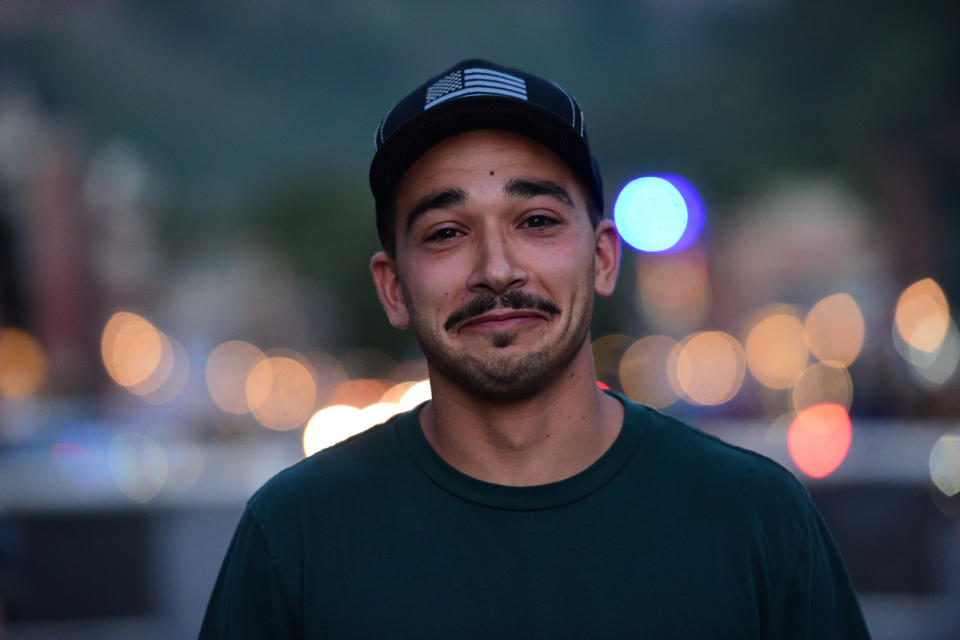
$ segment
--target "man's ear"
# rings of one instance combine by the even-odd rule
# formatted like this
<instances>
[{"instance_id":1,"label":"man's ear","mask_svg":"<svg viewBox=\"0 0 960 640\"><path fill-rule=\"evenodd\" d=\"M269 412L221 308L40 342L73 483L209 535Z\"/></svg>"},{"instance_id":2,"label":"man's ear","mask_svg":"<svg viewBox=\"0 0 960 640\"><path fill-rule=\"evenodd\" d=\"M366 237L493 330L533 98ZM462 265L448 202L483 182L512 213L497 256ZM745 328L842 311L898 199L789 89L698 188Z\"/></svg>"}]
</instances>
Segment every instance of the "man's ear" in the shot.
<instances>
[{"instance_id":1,"label":"man's ear","mask_svg":"<svg viewBox=\"0 0 960 640\"><path fill-rule=\"evenodd\" d=\"M602 297L610 296L614 292L619 270L621 255L620 237L612 221L607 219L599 220L595 231L596 245L595 268L595 292Z\"/></svg>"},{"instance_id":2,"label":"man's ear","mask_svg":"<svg viewBox=\"0 0 960 640\"><path fill-rule=\"evenodd\" d=\"M395 261L383 251L379 251L372 257L370 265L372 275L380 301L391 324L396 327L402 329L407 328L410 324L410 317L399 278Z\"/></svg>"}]
</instances>

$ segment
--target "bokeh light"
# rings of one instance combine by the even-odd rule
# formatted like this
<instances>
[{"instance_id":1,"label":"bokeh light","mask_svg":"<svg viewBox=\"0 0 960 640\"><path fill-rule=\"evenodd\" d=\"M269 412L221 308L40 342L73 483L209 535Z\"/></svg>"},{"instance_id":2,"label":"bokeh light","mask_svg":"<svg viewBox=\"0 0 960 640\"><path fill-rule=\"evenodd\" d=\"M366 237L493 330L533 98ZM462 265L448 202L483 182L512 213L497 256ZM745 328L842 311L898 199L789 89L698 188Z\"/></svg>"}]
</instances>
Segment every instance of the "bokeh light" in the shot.
<instances>
[{"instance_id":1,"label":"bokeh light","mask_svg":"<svg viewBox=\"0 0 960 640\"><path fill-rule=\"evenodd\" d=\"M108 461L111 474L118 488L131 499L137 502L148 502L160 492L168 478L168 461L166 453L160 444L148 436L137 433L119 433L112 438L108 451Z\"/></svg>"},{"instance_id":2,"label":"bokeh light","mask_svg":"<svg viewBox=\"0 0 960 640\"><path fill-rule=\"evenodd\" d=\"M387 402L379 402L360 409L347 405L333 405L316 412L309 420L303 434L303 449L306 456L310 455L384 422L405 409L398 404Z\"/></svg>"},{"instance_id":3,"label":"bokeh light","mask_svg":"<svg viewBox=\"0 0 960 640\"><path fill-rule=\"evenodd\" d=\"M402 411L406 411L414 408L422 403L432 399L432 391L429 380L423 380L416 383L405 392L398 403Z\"/></svg>"},{"instance_id":4,"label":"bokeh light","mask_svg":"<svg viewBox=\"0 0 960 640\"><path fill-rule=\"evenodd\" d=\"M941 436L934 445L929 456L929 469L932 482L946 497L953 497L960 493L960 433L949 433Z\"/></svg>"},{"instance_id":5,"label":"bokeh light","mask_svg":"<svg viewBox=\"0 0 960 640\"><path fill-rule=\"evenodd\" d=\"M164 486L164 491L176 495L185 493L195 486L203 471L205 464L205 456L200 446L191 440L182 440L174 446L167 448L168 472L167 480Z\"/></svg>"},{"instance_id":6,"label":"bokeh light","mask_svg":"<svg viewBox=\"0 0 960 640\"><path fill-rule=\"evenodd\" d=\"M637 261L636 287L637 291L636 304L638 312L650 325L660 331L673 333L689 331L701 325L710 310L711 294L705 261L700 253L691 251L682 253L653 256Z\"/></svg>"},{"instance_id":7,"label":"bokeh light","mask_svg":"<svg viewBox=\"0 0 960 640\"><path fill-rule=\"evenodd\" d=\"M785 305L776 305L763 309L755 315L758 319L753 323L745 341L746 363L751 373L761 384L774 389L785 389L790 387L805 368L809 360L809 353L806 343L804 328L793 309Z\"/></svg>"},{"instance_id":8,"label":"bokeh light","mask_svg":"<svg viewBox=\"0 0 960 640\"><path fill-rule=\"evenodd\" d=\"M359 379L345 381L335 386L326 396L325 402L330 405L346 405L353 406L359 409L380 401L386 393L392 386L390 381L385 379Z\"/></svg>"},{"instance_id":9,"label":"bokeh light","mask_svg":"<svg viewBox=\"0 0 960 640\"><path fill-rule=\"evenodd\" d=\"M944 384L953 376L960 361L960 335L953 320L949 318L947 331L938 348L932 352L923 351L906 344L895 336L895 343L899 352L913 366L912 370L918 380L923 386L934 388Z\"/></svg>"},{"instance_id":10,"label":"bokeh light","mask_svg":"<svg viewBox=\"0 0 960 640\"><path fill-rule=\"evenodd\" d=\"M636 341L626 350L620 363L619 374L621 387L631 400L659 409L667 407L676 402L679 398L669 382L667 370L670 354L677 342L668 336L660 335L650 335Z\"/></svg>"},{"instance_id":11,"label":"bokeh light","mask_svg":"<svg viewBox=\"0 0 960 640\"><path fill-rule=\"evenodd\" d=\"M106 324L101 337L101 354L104 365L108 373L117 384L128 388L143 382L153 374L160 364L163 356L163 338L160 331L144 318L134 313L121 311L113 314Z\"/></svg>"},{"instance_id":12,"label":"bokeh light","mask_svg":"<svg viewBox=\"0 0 960 640\"><path fill-rule=\"evenodd\" d=\"M101 339L101 355L106 369L115 382L151 404L162 404L175 398L185 386L189 377L190 368L188 355L179 343L165 334L143 317L129 312L117 312L106 323Z\"/></svg>"},{"instance_id":13,"label":"bokeh light","mask_svg":"<svg viewBox=\"0 0 960 640\"><path fill-rule=\"evenodd\" d=\"M847 293L838 293L826 297L815 304L807 314L804 323L804 328L808 346L813 355L820 360L836 362L845 367L849 367L856 359L863 345L865 334L865 324L863 315L855 300Z\"/></svg>"},{"instance_id":14,"label":"bokeh light","mask_svg":"<svg viewBox=\"0 0 960 640\"><path fill-rule=\"evenodd\" d=\"M655 175L633 179L622 188L615 200L613 210L614 221L620 235L627 243L636 249L645 252L661 252L674 247L684 234L688 220L688 210L682 194L678 188L667 179Z\"/></svg>"},{"instance_id":15,"label":"bokeh light","mask_svg":"<svg viewBox=\"0 0 960 640\"><path fill-rule=\"evenodd\" d=\"M412 380L395 384L382 394L379 401L398 404L406 393L408 391L413 387L418 384L418 381L413 381Z\"/></svg>"},{"instance_id":16,"label":"bokeh light","mask_svg":"<svg viewBox=\"0 0 960 640\"><path fill-rule=\"evenodd\" d=\"M723 404L733 399L741 388L745 373L745 366L743 349L737 340L728 334L718 331L707 331L694 334L677 344L672 350L669 358L668 373L677 393L693 403L701 405L716 405Z\"/></svg>"},{"instance_id":17,"label":"bokeh light","mask_svg":"<svg viewBox=\"0 0 960 640\"><path fill-rule=\"evenodd\" d=\"M348 380L349 376L340 361L324 351L309 351L303 354L311 366L311 371L315 376L318 393L318 401L319 405L332 404L327 400L330 393L341 383Z\"/></svg>"},{"instance_id":18,"label":"bokeh light","mask_svg":"<svg viewBox=\"0 0 960 640\"><path fill-rule=\"evenodd\" d=\"M136 395L145 396L154 392L161 388L167 380L173 370L174 362L174 349L170 338L161 332L157 332L160 340L161 348L160 356L152 372L142 381L127 386L128 391Z\"/></svg>"},{"instance_id":19,"label":"bokeh light","mask_svg":"<svg viewBox=\"0 0 960 640\"><path fill-rule=\"evenodd\" d=\"M303 424L309 419L315 408L317 391L315 381L308 367L302 362L287 356L269 356L255 365L247 377L245 389L247 403L258 422L269 429L282 431L295 428Z\"/></svg>"},{"instance_id":20,"label":"bokeh light","mask_svg":"<svg viewBox=\"0 0 960 640\"><path fill-rule=\"evenodd\" d=\"M355 407L346 405L332 405L315 413L308 422L303 435L303 447L305 455L308 456L339 442L361 431L361 410Z\"/></svg>"},{"instance_id":21,"label":"bokeh light","mask_svg":"<svg viewBox=\"0 0 960 640\"><path fill-rule=\"evenodd\" d=\"M849 451L852 439L852 425L846 409L838 404L826 403L809 407L798 413L791 423L787 435L787 444L791 458L800 470L807 475L814 478L822 478L834 472L844 461Z\"/></svg>"},{"instance_id":22,"label":"bokeh light","mask_svg":"<svg viewBox=\"0 0 960 640\"><path fill-rule=\"evenodd\" d=\"M853 392L852 380L847 369L837 362L816 362L807 367L797 379L791 391L791 405L794 412L799 412L814 405L828 403L840 405L849 410L852 404Z\"/></svg>"},{"instance_id":23,"label":"bokeh light","mask_svg":"<svg viewBox=\"0 0 960 640\"><path fill-rule=\"evenodd\" d=\"M942 289L933 279L927 278L916 282L907 287L898 299L895 309L894 326L900 337L911 347L920 351L931 353L938 349L946 335L950 321L949 306Z\"/></svg>"},{"instance_id":24,"label":"bokeh light","mask_svg":"<svg viewBox=\"0 0 960 640\"><path fill-rule=\"evenodd\" d=\"M361 409L359 419L361 425L363 430L372 426L385 422L402 411L401 406L395 403L383 402L378 402Z\"/></svg>"},{"instance_id":25,"label":"bokeh light","mask_svg":"<svg viewBox=\"0 0 960 640\"><path fill-rule=\"evenodd\" d=\"M140 395L145 402L155 405L167 403L177 397L186 386L190 375L190 366L189 357L186 351L178 341L164 334L165 342L170 354L170 365L162 382L157 386L148 391L144 391L140 385L136 385L129 390ZM152 376L146 381L151 380Z\"/></svg>"},{"instance_id":26,"label":"bokeh light","mask_svg":"<svg viewBox=\"0 0 960 640\"><path fill-rule=\"evenodd\" d=\"M251 409L246 399L246 385L247 379L254 367L266 358L265 354L257 347L247 342L232 339L223 343L214 348L208 357L205 369L206 385L212 399L221 410L238 415L249 413ZM257 394L258 399L264 398L266 393Z\"/></svg>"},{"instance_id":27,"label":"bokeh light","mask_svg":"<svg viewBox=\"0 0 960 640\"><path fill-rule=\"evenodd\" d=\"M666 251L675 252L686 250L697 240L704 228L706 220L705 209L700 195L690 182L681 176L673 175L664 175L660 177L671 183L680 193L683 198L687 212L687 222L683 233L678 241Z\"/></svg>"},{"instance_id":28,"label":"bokeh light","mask_svg":"<svg viewBox=\"0 0 960 640\"><path fill-rule=\"evenodd\" d=\"M11 399L22 398L35 394L46 382L48 371L48 359L42 346L34 337L25 331L12 327L2 327L0 331L0 397Z\"/></svg>"}]
</instances>

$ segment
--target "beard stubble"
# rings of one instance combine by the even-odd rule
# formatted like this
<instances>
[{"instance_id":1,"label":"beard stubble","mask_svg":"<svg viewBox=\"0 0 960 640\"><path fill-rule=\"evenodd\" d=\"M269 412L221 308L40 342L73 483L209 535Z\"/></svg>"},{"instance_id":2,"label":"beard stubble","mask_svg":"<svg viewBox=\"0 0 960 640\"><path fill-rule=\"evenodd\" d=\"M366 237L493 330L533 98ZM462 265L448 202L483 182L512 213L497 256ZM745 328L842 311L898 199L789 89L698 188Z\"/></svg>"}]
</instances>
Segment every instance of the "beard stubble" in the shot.
<instances>
[{"instance_id":1,"label":"beard stubble","mask_svg":"<svg viewBox=\"0 0 960 640\"><path fill-rule=\"evenodd\" d=\"M432 330L427 322L417 312L404 287L403 294L411 313L412 327L417 341L429 364L465 391L493 402L508 403L529 398L547 387L562 374L581 348L588 335L593 306L592 296L580 302L574 294L571 312L556 338L539 346L532 351L512 357L506 354L481 357L451 346L444 342L441 331L450 334L453 327L457 324L496 308L535 309L546 312L553 318L561 316L561 310L552 302L525 292L509 292L503 296L476 296L453 312L440 330ZM489 337L491 344L498 351L515 344L518 331L495 332Z\"/></svg>"}]
</instances>

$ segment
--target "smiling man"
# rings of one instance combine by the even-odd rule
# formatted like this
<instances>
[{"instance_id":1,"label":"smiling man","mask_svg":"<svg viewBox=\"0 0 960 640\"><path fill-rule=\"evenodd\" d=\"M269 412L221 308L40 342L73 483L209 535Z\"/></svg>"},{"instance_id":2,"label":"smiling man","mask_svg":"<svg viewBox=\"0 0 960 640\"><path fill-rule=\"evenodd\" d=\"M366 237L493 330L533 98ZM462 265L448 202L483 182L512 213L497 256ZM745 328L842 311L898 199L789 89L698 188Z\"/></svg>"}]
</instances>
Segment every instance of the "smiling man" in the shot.
<instances>
[{"instance_id":1,"label":"smiling man","mask_svg":"<svg viewBox=\"0 0 960 640\"><path fill-rule=\"evenodd\" d=\"M411 325L428 362L434 399L420 414L424 433L439 455L465 473L493 483L535 485L562 480L586 468L608 448L621 428L623 404L597 390L589 334L594 294L612 294L619 260L618 237L610 221L590 217L586 192L565 162L543 145L523 135L503 130L479 129L450 136L429 149L404 172L392 198L396 245L374 257L371 270L390 321L401 329Z\"/></svg>"},{"instance_id":2,"label":"smiling man","mask_svg":"<svg viewBox=\"0 0 960 640\"><path fill-rule=\"evenodd\" d=\"M481 60L467 60L432 78L395 106L379 125L370 176L383 250L370 262L374 281L389 321L398 328L411 328L427 360L433 398L422 406L311 457L275 476L249 502L220 572L200 638L506 637L553 638L866 638L867 632L842 561L820 517L804 490L788 472L760 455L737 449L597 386L589 334L594 297L613 293L621 251L613 224L604 218L600 173L589 148L580 107L561 87L529 74Z\"/></svg>"}]
</instances>

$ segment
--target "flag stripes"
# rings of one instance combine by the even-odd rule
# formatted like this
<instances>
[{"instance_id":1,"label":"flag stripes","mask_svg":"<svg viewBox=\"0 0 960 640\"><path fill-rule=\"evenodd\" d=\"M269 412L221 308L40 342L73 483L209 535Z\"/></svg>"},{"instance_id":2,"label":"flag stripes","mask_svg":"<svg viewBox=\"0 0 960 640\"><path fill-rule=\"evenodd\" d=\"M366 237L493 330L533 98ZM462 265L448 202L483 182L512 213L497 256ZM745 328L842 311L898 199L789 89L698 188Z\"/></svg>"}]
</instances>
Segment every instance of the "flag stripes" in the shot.
<instances>
[{"instance_id":1,"label":"flag stripes","mask_svg":"<svg viewBox=\"0 0 960 640\"><path fill-rule=\"evenodd\" d=\"M463 76L451 74L439 80L427 89L425 109L452 98L473 95L499 95L527 100L526 85L524 80L512 75L484 68L471 68L463 70Z\"/></svg>"}]
</instances>

